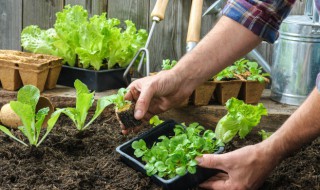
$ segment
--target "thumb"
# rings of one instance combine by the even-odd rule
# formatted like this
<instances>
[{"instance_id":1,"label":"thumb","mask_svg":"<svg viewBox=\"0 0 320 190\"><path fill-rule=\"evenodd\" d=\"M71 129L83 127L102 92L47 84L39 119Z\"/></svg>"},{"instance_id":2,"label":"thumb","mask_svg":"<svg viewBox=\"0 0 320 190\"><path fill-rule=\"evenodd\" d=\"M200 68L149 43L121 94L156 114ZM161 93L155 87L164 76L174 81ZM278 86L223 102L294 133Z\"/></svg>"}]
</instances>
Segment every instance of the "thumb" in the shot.
<instances>
[{"instance_id":1,"label":"thumb","mask_svg":"<svg viewBox=\"0 0 320 190\"><path fill-rule=\"evenodd\" d=\"M213 168L225 171L227 172L226 169L225 164L224 166L225 160L223 154L204 154L204 155L200 157L196 157L196 159L198 163L199 166L206 168Z\"/></svg>"}]
</instances>

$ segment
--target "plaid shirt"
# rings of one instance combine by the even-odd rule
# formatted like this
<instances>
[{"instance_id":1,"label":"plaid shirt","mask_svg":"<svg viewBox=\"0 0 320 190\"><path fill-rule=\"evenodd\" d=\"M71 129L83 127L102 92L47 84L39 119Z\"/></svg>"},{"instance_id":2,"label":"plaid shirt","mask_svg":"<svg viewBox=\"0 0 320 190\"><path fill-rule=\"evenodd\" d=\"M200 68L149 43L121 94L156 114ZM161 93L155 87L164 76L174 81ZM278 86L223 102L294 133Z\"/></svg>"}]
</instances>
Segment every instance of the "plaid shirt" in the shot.
<instances>
[{"instance_id":1,"label":"plaid shirt","mask_svg":"<svg viewBox=\"0 0 320 190\"><path fill-rule=\"evenodd\" d=\"M260 37L269 42L272 43L278 38L278 33L279 27L282 21L289 13L295 1L296 0L236 0L228 0L228 4L224 7L223 12L224 15L236 21L247 28Z\"/></svg>"}]
</instances>

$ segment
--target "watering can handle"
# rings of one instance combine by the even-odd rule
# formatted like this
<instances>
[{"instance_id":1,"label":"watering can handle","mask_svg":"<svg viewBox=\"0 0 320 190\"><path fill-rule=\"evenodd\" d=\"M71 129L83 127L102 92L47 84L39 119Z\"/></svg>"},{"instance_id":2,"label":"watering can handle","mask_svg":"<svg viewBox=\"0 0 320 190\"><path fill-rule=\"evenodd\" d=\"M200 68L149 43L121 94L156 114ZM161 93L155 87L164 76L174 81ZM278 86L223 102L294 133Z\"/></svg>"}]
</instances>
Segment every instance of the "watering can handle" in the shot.
<instances>
[{"instance_id":1,"label":"watering can handle","mask_svg":"<svg viewBox=\"0 0 320 190\"><path fill-rule=\"evenodd\" d=\"M166 8L169 0L157 0L157 1L153 10L151 13L151 17L154 21L154 17L156 17L158 22L159 21L160 21L164 19Z\"/></svg>"},{"instance_id":2,"label":"watering can handle","mask_svg":"<svg viewBox=\"0 0 320 190\"><path fill-rule=\"evenodd\" d=\"M200 34L201 22L202 8L203 4L203 0L193 0L192 2L190 15L189 20L187 38L186 42L199 42L200 40Z\"/></svg>"}]
</instances>

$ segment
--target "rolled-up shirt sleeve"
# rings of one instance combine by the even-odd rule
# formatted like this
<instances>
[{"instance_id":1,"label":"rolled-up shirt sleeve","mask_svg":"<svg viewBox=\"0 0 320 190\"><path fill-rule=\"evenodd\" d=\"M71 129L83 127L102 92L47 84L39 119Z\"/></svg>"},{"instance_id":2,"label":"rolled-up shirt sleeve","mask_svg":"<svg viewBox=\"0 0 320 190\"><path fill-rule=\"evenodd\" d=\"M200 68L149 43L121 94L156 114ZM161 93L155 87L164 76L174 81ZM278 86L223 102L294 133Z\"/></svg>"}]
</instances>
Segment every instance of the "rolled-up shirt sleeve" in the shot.
<instances>
[{"instance_id":1,"label":"rolled-up shirt sleeve","mask_svg":"<svg viewBox=\"0 0 320 190\"><path fill-rule=\"evenodd\" d=\"M282 21L289 13L295 0L259 0L229 0L223 10L223 15L224 15L234 20L244 26L263 39L269 43L273 43L278 37L278 32L280 25Z\"/></svg>"}]
</instances>

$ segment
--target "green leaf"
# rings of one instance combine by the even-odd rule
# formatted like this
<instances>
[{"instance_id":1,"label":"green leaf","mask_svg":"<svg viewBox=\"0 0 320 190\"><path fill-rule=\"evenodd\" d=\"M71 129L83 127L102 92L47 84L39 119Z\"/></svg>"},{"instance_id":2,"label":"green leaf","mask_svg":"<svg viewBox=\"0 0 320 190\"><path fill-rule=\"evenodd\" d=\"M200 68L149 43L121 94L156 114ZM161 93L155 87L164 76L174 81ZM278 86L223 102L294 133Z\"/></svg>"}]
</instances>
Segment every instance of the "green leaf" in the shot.
<instances>
[{"instance_id":1,"label":"green leaf","mask_svg":"<svg viewBox=\"0 0 320 190\"><path fill-rule=\"evenodd\" d=\"M185 175L186 173L186 167L184 166L180 166L182 167L178 167L176 170L176 173L181 176Z\"/></svg>"},{"instance_id":2,"label":"green leaf","mask_svg":"<svg viewBox=\"0 0 320 190\"><path fill-rule=\"evenodd\" d=\"M19 139L14 136L7 128L1 125L0 126L0 130L7 135L16 141L26 146L28 146L28 145Z\"/></svg>"},{"instance_id":3,"label":"green leaf","mask_svg":"<svg viewBox=\"0 0 320 190\"><path fill-rule=\"evenodd\" d=\"M57 49L55 48L54 43L58 38L55 30L51 28L47 30L41 30L38 26L32 25L30 25L23 29L21 33L21 44L24 49L34 53L40 53L53 55L57 55L58 53Z\"/></svg>"},{"instance_id":4,"label":"green leaf","mask_svg":"<svg viewBox=\"0 0 320 190\"><path fill-rule=\"evenodd\" d=\"M35 123L36 129L36 140L35 140L37 143L40 135L40 132L42 127L43 121L44 123L45 118L47 115L49 111L49 108L47 107L45 108L40 109L36 115L36 125Z\"/></svg>"},{"instance_id":5,"label":"green leaf","mask_svg":"<svg viewBox=\"0 0 320 190\"><path fill-rule=\"evenodd\" d=\"M40 92L38 88L34 86L30 85L25 85L25 86L21 88L18 92L17 97L17 101L21 102L21 103L30 105L34 111L35 113L36 106L40 97Z\"/></svg>"},{"instance_id":6,"label":"green leaf","mask_svg":"<svg viewBox=\"0 0 320 190\"><path fill-rule=\"evenodd\" d=\"M188 166L188 168L187 169L189 173L194 174L196 173L196 166Z\"/></svg>"},{"instance_id":7,"label":"green leaf","mask_svg":"<svg viewBox=\"0 0 320 190\"><path fill-rule=\"evenodd\" d=\"M78 121L77 120L78 124L79 130L83 130L84 124L86 120L88 112L92 105L94 100L94 93L86 94L87 93L82 93L78 95L76 101L76 109L79 114L78 117L76 117Z\"/></svg>"},{"instance_id":8,"label":"green leaf","mask_svg":"<svg viewBox=\"0 0 320 190\"><path fill-rule=\"evenodd\" d=\"M85 129L90 126L93 121L100 116L100 115L106 107L112 104L112 102L111 102L107 99L103 97L101 98L97 101L97 106L94 114L92 118L86 125L83 129Z\"/></svg>"},{"instance_id":9,"label":"green leaf","mask_svg":"<svg viewBox=\"0 0 320 190\"><path fill-rule=\"evenodd\" d=\"M55 124L63 111L64 111L64 109L61 109L57 110L51 114L51 116L47 123L48 124L46 129L46 133L44 135L38 143L37 146L39 146L51 131L54 128Z\"/></svg>"},{"instance_id":10,"label":"green leaf","mask_svg":"<svg viewBox=\"0 0 320 190\"><path fill-rule=\"evenodd\" d=\"M139 141L134 141L132 144L132 148L135 149L139 149L146 150L147 149L146 144L144 140L140 139Z\"/></svg>"},{"instance_id":11,"label":"green leaf","mask_svg":"<svg viewBox=\"0 0 320 190\"><path fill-rule=\"evenodd\" d=\"M18 115L21 120L23 124L26 136L28 138L29 142L31 145L35 145L36 142L34 141L36 140L35 135L35 114L32 105L22 103L18 101L11 101L10 104L11 107L14 112Z\"/></svg>"},{"instance_id":12,"label":"green leaf","mask_svg":"<svg viewBox=\"0 0 320 190\"><path fill-rule=\"evenodd\" d=\"M154 126L154 127L159 125L164 122L164 121L160 119L157 115L155 115L149 120L149 124Z\"/></svg>"},{"instance_id":13,"label":"green leaf","mask_svg":"<svg viewBox=\"0 0 320 190\"><path fill-rule=\"evenodd\" d=\"M77 96L77 97L81 94L86 93L84 94L89 94L90 92L87 86L78 79L76 79L74 83L74 86L76 90Z\"/></svg>"}]
</instances>

